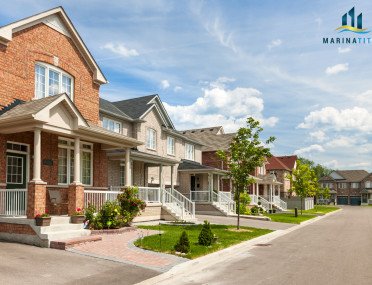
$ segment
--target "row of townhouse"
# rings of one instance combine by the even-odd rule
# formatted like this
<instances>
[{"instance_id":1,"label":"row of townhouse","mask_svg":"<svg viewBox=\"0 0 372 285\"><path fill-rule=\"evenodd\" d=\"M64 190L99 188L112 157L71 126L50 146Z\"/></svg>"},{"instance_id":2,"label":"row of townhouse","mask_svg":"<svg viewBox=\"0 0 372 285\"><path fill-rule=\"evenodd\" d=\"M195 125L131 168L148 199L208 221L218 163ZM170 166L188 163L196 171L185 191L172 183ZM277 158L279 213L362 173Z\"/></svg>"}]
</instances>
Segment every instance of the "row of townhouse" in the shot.
<instances>
[{"instance_id":1,"label":"row of townhouse","mask_svg":"<svg viewBox=\"0 0 372 285\"><path fill-rule=\"evenodd\" d=\"M107 80L62 7L57 8L23 19L0 28L0 233L31 234L32 220L37 213L43 213L47 209L53 215L72 215L76 209L85 207L88 201L96 203L96 197L100 201L123 186L140 185L141 196L149 203L160 202L159 213L165 210L171 216L178 218L186 212L191 218L195 218L195 210L204 213L209 211L227 214L234 212L234 204L232 196L232 182L227 176L226 166L217 158L216 151L220 149L226 150L234 134L225 134L222 127L217 127L195 130L177 131L167 113L158 95L153 95L113 102L99 98L100 85L106 84ZM280 163L281 158L271 159L267 163L270 167L267 172L264 165L253 173L257 182L250 190L256 204L259 196L269 203L280 202L280 193L286 193L288 186L284 176L280 174L293 168ZM27 219L9 220L3 216L26 216Z\"/></svg>"},{"instance_id":2,"label":"row of townhouse","mask_svg":"<svg viewBox=\"0 0 372 285\"><path fill-rule=\"evenodd\" d=\"M320 185L325 188L328 187L330 190L331 200L336 203L340 205L363 205L372 204L372 174L364 170L336 170L338 171L333 171L327 176L322 177L319 181Z\"/></svg>"}]
</instances>

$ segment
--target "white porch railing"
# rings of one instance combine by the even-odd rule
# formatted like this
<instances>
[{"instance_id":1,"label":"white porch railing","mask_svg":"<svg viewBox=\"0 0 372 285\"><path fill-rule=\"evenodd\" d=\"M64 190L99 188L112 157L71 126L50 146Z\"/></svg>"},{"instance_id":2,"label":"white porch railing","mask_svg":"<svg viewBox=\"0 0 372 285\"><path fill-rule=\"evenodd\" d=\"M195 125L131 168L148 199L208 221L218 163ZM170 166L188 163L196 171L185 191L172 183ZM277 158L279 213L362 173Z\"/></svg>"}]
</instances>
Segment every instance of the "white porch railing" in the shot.
<instances>
[{"instance_id":1,"label":"white porch railing","mask_svg":"<svg viewBox=\"0 0 372 285\"><path fill-rule=\"evenodd\" d=\"M195 218L195 204L191 200L187 198L176 190L157 188L159 187L139 187L138 197L147 203L161 203L175 213L179 217L182 219L191 218ZM122 186L112 186L107 191L86 190L84 191L85 203L85 208L90 204L95 206L97 210L100 210L106 201L112 201L116 200L118 194L122 193Z\"/></svg>"},{"instance_id":2,"label":"white porch railing","mask_svg":"<svg viewBox=\"0 0 372 285\"><path fill-rule=\"evenodd\" d=\"M195 202L211 202L210 191L190 191L191 195L191 200Z\"/></svg>"},{"instance_id":3,"label":"white porch railing","mask_svg":"<svg viewBox=\"0 0 372 285\"><path fill-rule=\"evenodd\" d=\"M168 191L177 199L182 202L183 202L185 208L186 214L190 215L193 217L195 217L195 203L191 200L185 196L181 193L174 189L173 189L170 188L165 190Z\"/></svg>"},{"instance_id":4,"label":"white porch railing","mask_svg":"<svg viewBox=\"0 0 372 285\"><path fill-rule=\"evenodd\" d=\"M369 199L368 202L368 204L372 204L372 199Z\"/></svg>"},{"instance_id":5,"label":"white porch railing","mask_svg":"<svg viewBox=\"0 0 372 285\"><path fill-rule=\"evenodd\" d=\"M256 195L250 194L251 199L251 203L249 204L254 205L258 205L258 196Z\"/></svg>"},{"instance_id":6,"label":"white porch railing","mask_svg":"<svg viewBox=\"0 0 372 285\"><path fill-rule=\"evenodd\" d=\"M270 202L266 200L266 199L261 196L258 197L258 202L261 202L261 205L259 205L267 211L270 209Z\"/></svg>"},{"instance_id":7,"label":"white porch railing","mask_svg":"<svg viewBox=\"0 0 372 285\"><path fill-rule=\"evenodd\" d=\"M123 192L119 191L108 191L84 190L84 208L88 207L89 204L94 205L97 210L100 210L105 202L109 201L113 201L117 200L118 193L119 194Z\"/></svg>"},{"instance_id":8,"label":"white porch railing","mask_svg":"<svg viewBox=\"0 0 372 285\"><path fill-rule=\"evenodd\" d=\"M223 192L214 192L213 190L212 195L213 203L214 203L224 211L227 213L236 213L236 206L235 201L234 201L227 196L228 195L220 194Z\"/></svg>"},{"instance_id":9,"label":"white porch railing","mask_svg":"<svg viewBox=\"0 0 372 285\"><path fill-rule=\"evenodd\" d=\"M220 194L227 197L228 199L233 200L234 200L233 197L233 193L229 192L221 191L219 191Z\"/></svg>"},{"instance_id":10,"label":"white porch railing","mask_svg":"<svg viewBox=\"0 0 372 285\"><path fill-rule=\"evenodd\" d=\"M281 200L279 196L273 196L273 203L278 207L283 210L287 210L287 203L285 201Z\"/></svg>"},{"instance_id":11,"label":"white porch railing","mask_svg":"<svg viewBox=\"0 0 372 285\"><path fill-rule=\"evenodd\" d=\"M27 205L27 189L0 189L0 215L7 216L24 216L26 215Z\"/></svg>"}]
</instances>

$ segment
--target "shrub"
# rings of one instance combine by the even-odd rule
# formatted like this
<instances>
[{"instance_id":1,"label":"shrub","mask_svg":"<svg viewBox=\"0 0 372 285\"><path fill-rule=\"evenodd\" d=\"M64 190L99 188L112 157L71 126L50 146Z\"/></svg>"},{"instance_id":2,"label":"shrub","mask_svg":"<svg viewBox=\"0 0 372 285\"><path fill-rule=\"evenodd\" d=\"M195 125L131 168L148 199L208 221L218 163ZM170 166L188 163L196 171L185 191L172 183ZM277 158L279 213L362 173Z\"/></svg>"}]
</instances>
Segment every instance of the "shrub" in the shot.
<instances>
[{"instance_id":1,"label":"shrub","mask_svg":"<svg viewBox=\"0 0 372 285\"><path fill-rule=\"evenodd\" d=\"M190 244L188 236L186 232L187 231L183 231L178 242L174 247L175 251L184 253L188 253L190 250Z\"/></svg>"},{"instance_id":2,"label":"shrub","mask_svg":"<svg viewBox=\"0 0 372 285\"><path fill-rule=\"evenodd\" d=\"M95 217L93 221L93 227L96 229L106 229L119 228L124 226L128 223L128 219L127 217L122 215L120 206L118 202L116 201L106 201L103 205L101 209Z\"/></svg>"},{"instance_id":3,"label":"shrub","mask_svg":"<svg viewBox=\"0 0 372 285\"><path fill-rule=\"evenodd\" d=\"M210 246L214 240L214 235L211 230L210 224L209 222L205 220L201 231L198 238L198 243L199 245Z\"/></svg>"},{"instance_id":4,"label":"shrub","mask_svg":"<svg viewBox=\"0 0 372 285\"><path fill-rule=\"evenodd\" d=\"M138 187L124 187L121 194L118 195L117 198L121 208L121 213L122 215L127 217L129 223L138 215L140 211L145 209L146 205L145 202L138 198Z\"/></svg>"},{"instance_id":5,"label":"shrub","mask_svg":"<svg viewBox=\"0 0 372 285\"><path fill-rule=\"evenodd\" d=\"M248 215L250 214L250 210L247 208L251 201L251 197L245 192L244 192L240 194L240 204L239 209L237 207L237 214L239 210L239 213L242 214Z\"/></svg>"},{"instance_id":6,"label":"shrub","mask_svg":"<svg viewBox=\"0 0 372 285\"><path fill-rule=\"evenodd\" d=\"M93 222L93 221L95 217L95 215L97 211L95 206L89 203L88 202L88 207L86 207L84 213L87 221L89 221L89 223Z\"/></svg>"},{"instance_id":7,"label":"shrub","mask_svg":"<svg viewBox=\"0 0 372 285\"><path fill-rule=\"evenodd\" d=\"M254 215L258 215L259 213L259 207L255 206L253 206L250 211L251 211L251 214Z\"/></svg>"}]
</instances>

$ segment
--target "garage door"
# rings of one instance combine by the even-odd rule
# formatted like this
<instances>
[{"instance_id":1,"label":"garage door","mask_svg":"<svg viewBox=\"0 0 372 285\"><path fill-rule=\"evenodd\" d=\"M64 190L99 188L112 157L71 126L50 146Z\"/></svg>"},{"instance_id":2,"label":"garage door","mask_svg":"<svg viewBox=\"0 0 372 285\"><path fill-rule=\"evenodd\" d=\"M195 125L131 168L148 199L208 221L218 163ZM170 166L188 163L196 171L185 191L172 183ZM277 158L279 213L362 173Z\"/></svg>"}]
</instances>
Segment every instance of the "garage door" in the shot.
<instances>
[{"instance_id":1,"label":"garage door","mask_svg":"<svg viewBox=\"0 0 372 285\"><path fill-rule=\"evenodd\" d=\"M350 196L350 205L361 205L361 197L359 196Z\"/></svg>"},{"instance_id":2,"label":"garage door","mask_svg":"<svg viewBox=\"0 0 372 285\"><path fill-rule=\"evenodd\" d=\"M348 205L348 196L337 196L337 204L340 205Z\"/></svg>"}]
</instances>

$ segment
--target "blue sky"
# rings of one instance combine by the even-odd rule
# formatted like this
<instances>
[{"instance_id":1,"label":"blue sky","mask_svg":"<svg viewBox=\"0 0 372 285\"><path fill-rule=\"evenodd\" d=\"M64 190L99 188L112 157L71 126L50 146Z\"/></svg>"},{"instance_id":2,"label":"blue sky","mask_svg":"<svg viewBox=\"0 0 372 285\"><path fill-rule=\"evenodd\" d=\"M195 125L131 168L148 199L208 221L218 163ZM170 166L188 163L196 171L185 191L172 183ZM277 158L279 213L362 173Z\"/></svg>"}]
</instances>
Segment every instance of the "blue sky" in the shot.
<instances>
[{"instance_id":1,"label":"blue sky","mask_svg":"<svg viewBox=\"0 0 372 285\"><path fill-rule=\"evenodd\" d=\"M355 6L356 14L363 13L363 27L372 29L372 4L367 1L265 1L81 1L13 1L4 2L0 11L0 25L5 24L59 5L63 6L110 82L101 88L101 96L112 101L155 93L159 94L178 129L223 125L227 131L233 131L244 124L244 120L249 114L261 120L266 136L273 135L277 138L272 150L275 155L287 155L295 153L336 169L364 169L372 171L372 80L371 56L372 45L323 45L322 37L355 36L347 33L338 34L335 30L341 23L341 16Z\"/></svg>"}]
</instances>

